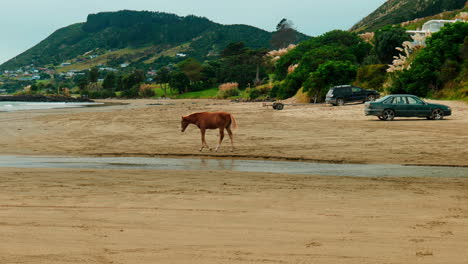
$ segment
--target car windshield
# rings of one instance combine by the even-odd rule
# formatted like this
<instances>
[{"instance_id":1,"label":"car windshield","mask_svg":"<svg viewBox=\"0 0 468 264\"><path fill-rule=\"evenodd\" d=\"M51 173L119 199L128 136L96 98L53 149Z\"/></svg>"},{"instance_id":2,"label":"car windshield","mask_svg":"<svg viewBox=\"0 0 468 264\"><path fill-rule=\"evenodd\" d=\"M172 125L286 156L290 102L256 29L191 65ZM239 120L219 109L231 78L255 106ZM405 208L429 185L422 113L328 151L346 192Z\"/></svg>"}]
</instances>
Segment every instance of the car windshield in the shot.
<instances>
[{"instance_id":1,"label":"car windshield","mask_svg":"<svg viewBox=\"0 0 468 264\"><path fill-rule=\"evenodd\" d=\"M333 94L334 89L330 89L327 94L326 96L330 97L334 95Z\"/></svg>"}]
</instances>

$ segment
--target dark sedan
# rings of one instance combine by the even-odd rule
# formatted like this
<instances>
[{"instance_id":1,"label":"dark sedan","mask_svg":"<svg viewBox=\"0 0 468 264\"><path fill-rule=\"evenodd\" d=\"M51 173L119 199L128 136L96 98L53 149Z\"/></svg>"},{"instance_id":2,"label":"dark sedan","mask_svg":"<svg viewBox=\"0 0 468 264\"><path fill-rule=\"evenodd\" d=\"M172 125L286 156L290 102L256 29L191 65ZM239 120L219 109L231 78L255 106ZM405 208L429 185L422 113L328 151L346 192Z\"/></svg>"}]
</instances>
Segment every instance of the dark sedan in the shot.
<instances>
[{"instance_id":1,"label":"dark sedan","mask_svg":"<svg viewBox=\"0 0 468 264\"><path fill-rule=\"evenodd\" d=\"M374 102L367 102L365 105L365 115L372 115L376 116L381 120L390 121L397 117L424 117L428 119L441 120L446 116L451 116L451 108L445 105L428 103L413 95L400 95L388 95Z\"/></svg>"}]
</instances>

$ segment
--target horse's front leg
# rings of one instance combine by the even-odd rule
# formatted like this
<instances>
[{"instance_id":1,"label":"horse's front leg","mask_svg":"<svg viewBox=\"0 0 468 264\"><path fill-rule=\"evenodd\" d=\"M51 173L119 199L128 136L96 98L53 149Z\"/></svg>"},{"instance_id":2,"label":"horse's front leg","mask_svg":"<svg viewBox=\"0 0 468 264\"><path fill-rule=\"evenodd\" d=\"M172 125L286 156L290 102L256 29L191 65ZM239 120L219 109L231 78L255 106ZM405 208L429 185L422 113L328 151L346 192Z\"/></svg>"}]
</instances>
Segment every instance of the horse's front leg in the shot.
<instances>
[{"instance_id":1,"label":"horse's front leg","mask_svg":"<svg viewBox=\"0 0 468 264\"><path fill-rule=\"evenodd\" d=\"M219 148L220 147L224 137L224 128L220 128L219 131L220 135L219 133L219 141L217 146L215 150L217 152Z\"/></svg>"},{"instance_id":2,"label":"horse's front leg","mask_svg":"<svg viewBox=\"0 0 468 264\"><path fill-rule=\"evenodd\" d=\"M203 130L201 127L200 132L201 130L201 135L202 145L199 151L201 152L205 146L208 148L209 148L209 147L205 140L205 135L206 129L203 128Z\"/></svg>"}]
</instances>

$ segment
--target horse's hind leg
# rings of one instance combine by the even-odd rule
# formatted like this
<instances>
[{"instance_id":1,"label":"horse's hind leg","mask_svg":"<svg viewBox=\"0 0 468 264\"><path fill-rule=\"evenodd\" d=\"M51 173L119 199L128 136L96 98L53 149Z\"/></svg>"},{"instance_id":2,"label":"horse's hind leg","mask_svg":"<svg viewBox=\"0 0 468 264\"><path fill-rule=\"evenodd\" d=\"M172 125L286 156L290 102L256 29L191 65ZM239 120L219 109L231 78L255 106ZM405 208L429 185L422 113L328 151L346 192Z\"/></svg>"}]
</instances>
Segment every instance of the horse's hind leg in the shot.
<instances>
[{"instance_id":1,"label":"horse's hind leg","mask_svg":"<svg viewBox=\"0 0 468 264\"><path fill-rule=\"evenodd\" d=\"M220 147L224 137L224 128L220 128L219 131L220 135L219 133L219 140L218 145L215 150L217 152L219 148Z\"/></svg>"},{"instance_id":2,"label":"horse's hind leg","mask_svg":"<svg viewBox=\"0 0 468 264\"><path fill-rule=\"evenodd\" d=\"M227 131L230 138L231 143L232 151L234 151L233 134L231 130L230 127L230 126L226 128Z\"/></svg>"},{"instance_id":3,"label":"horse's hind leg","mask_svg":"<svg viewBox=\"0 0 468 264\"><path fill-rule=\"evenodd\" d=\"M204 129L200 129L201 133L202 146L201 147L199 151L201 152L205 146L208 148L209 148L209 147L205 140L205 134L206 130Z\"/></svg>"}]
</instances>

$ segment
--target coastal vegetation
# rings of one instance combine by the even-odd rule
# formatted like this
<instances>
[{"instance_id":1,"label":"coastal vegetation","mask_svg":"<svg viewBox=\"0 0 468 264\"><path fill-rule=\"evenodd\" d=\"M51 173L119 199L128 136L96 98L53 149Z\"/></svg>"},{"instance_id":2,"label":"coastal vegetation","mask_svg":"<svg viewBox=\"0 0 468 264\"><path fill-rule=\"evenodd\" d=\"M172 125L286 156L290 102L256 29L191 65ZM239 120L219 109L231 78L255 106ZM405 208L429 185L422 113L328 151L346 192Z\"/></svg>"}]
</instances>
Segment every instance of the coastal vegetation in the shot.
<instances>
[{"instance_id":1,"label":"coastal vegetation","mask_svg":"<svg viewBox=\"0 0 468 264\"><path fill-rule=\"evenodd\" d=\"M194 98L241 98L253 100L285 99L296 95L317 102L322 102L329 87L342 84L355 84L367 89L379 90L382 94L399 93L409 93L424 97L455 99L464 99L468 97L466 61L468 26L466 22L448 23L438 32L427 38L426 45L417 45L406 31L424 18L394 25L389 22L365 34L358 34L352 31L334 30L318 36L307 38L295 30L292 22L283 18L272 33L244 25L219 25L207 19L194 16L180 17L175 15L156 12L125 11L91 14L86 23L76 24L58 31L32 49L20 55L13 61L3 64L0 68L23 64L18 71L5 70L0 77L0 88L7 93L18 91L34 94L58 94L97 98L121 97L126 98L149 97ZM443 8L436 2L429 13L448 8L460 8L457 1L444 2ZM444 16L451 13L450 20L464 15L463 8L444 12ZM381 8L398 1L398 6L408 4L402 0L386 2ZM424 13L421 8L414 10L415 15ZM40 56L34 52L44 49Z\"/></svg>"}]
</instances>

